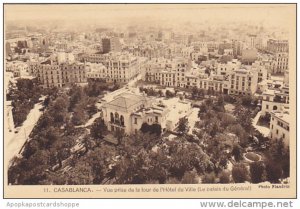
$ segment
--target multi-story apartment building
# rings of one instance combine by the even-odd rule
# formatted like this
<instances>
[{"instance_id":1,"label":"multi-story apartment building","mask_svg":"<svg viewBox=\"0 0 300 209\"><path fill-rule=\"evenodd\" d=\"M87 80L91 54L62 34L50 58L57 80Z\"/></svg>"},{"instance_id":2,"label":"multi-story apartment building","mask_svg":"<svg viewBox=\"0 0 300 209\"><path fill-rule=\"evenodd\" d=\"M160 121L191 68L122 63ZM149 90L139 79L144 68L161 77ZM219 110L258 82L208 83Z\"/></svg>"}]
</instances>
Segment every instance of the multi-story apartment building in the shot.
<instances>
[{"instance_id":1,"label":"multi-story apartment building","mask_svg":"<svg viewBox=\"0 0 300 209\"><path fill-rule=\"evenodd\" d=\"M99 54L93 54L81 53L80 55L79 53L77 57L78 61L82 62L99 63L103 63L104 60L107 59L107 55L101 54L97 53Z\"/></svg>"},{"instance_id":2,"label":"multi-story apartment building","mask_svg":"<svg viewBox=\"0 0 300 209\"><path fill-rule=\"evenodd\" d=\"M111 50L111 40L108 38L103 38L101 43L102 49L102 51L104 54L110 52Z\"/></svg>"},{"instance_id":3,"label":"multi-story apartment building","mask_svg":"<svg viewBox=\"0 0 300 209\"><path fill-rule=\"evenodd\" d=\"M241 62L236 59L233 59L233 60L226 63L218 63L217 66L217 75L227 75L233 71L239 69L241 66Z\"/></svg>"},{"instance_id":4,"label":"multi-story apartment building","mask_svg":"<svg viewBox=\"0 0 300 209\"><path fill-rule=\"evenodd\" d=\"M288 53L282 52L284 53L278 53L274 54L273 59L272 57L271 72L274 74L281 74L288 70L289 61L289 57Z\"/></svg>"},{"instance_id":5,"label":"multi-story apartment building","mask_svg":"<svg viewBox=\"0 0 300 209\"><path fill-rule=\"evenodd\" d=\"M185 59L178 58L173 60L163 59L150 60L145 64L146 68L145 73L145 80L147 81L159 83L162 85L166 86L181 87L185 87L185 73L190 69L191 65L191 63Z\"/></svg>"},{"instance_id":6,"label":"multi-story apartment building","mask_svg":"<svg viewBox=\"0 0 300 209\"><path fill-rule=\"evenodd\" d=\"M270 113L273 111L284 111L289 108L289 92L288 87L283 87L280 89L267 89L263 92L262 97L262 105L261 112L262 110L262 115L265 115L266 113Z\"/></svg>"},{"instance_id":7,"label":"multi-story apartment building","mask_svg":"<svg viewBox=\"0 0 300 209\"><path fill-rule=\"evenodd\" d=\"M224 78L223 77L215 76L216 77L211 76L211 77L205 79L203 78L199 78L198 81L199 85L197 87L201 89L210 90L218 92L226 93L226 91L224 91L224 83L226 82Z\"/></svg>"},{"instance_id":8,"label":"multi-story apartment building","mask_svg":"<svg viewBox=\"0 0 300 209\"><path fill-rule=\"evenodd\" d=\"M160 78L159 76L160 85L166 86L170 87L168 86L176 86L176 71L173 70L171 66L170 67L166 67L165 70L161 71L159 74Z\"/></svg>"},{"instance_id":9,"label":"multi-story apartment building","mask_svg":"<svg viewBox=\"0 0 300 209\"><path fill-rule=\"evenodd\" d=\"M150 82L155 82L159 83L160 73L161 71L166 70L166 69L170 64L171 66L171 60L167 59L162 59L164 58L158 59L152 59L147 61L144 66L143 77L144 80Z\"/></svg>"},{"instance_id":10,"label":"multi-story apartment building","mask_svg":"<svg viewBox=\"0 0 300 209\"><path fill-rule=\"evenodd\" d=\"M287 40L281 40L269 39L267 42L267 50L268 52L273 54L278 53L288 53L289 51L289 44Z\"/></svg>"},{"instance_id":11,"label":"multi-story apartment building","mask_svg":"<svg viewBox=\"0 0 300 209\"><path fill-rule=\"evenodd\" d=\"M275 112L271 112L270 129L270 137L272 140L279 139L283 139L283 141L286 147L290 146L289 145L290 139L289 141L290 123L289 125L290 120L290 116L288 111L273 111Z\"/></svg>"},{"instance_id":12,"label":"multi-story apartment building","mask_svg":"<svg viewBox=\"0 0 300 209\"><path fill-rule=\"evenodd\" d=\"M185 59L177 59L175 62L175 67L174 65L175 71L175 85L178 87L185 87L185 73L189 71L191 67L191 62Z\"/></svg>"},{"instance_id":13,"label":"multi-story apartment building","mask_svg":"<svg viewBox=\"0 0 300 209\"><path fill-rule=\"evenodd\" d=\"M119 38L117 37L112 37L111 39L110 37L111 51L116 52L120 52L122 49L121 43Z\"/></svg>"},{"instance_id":14,"label":"multi-story apartment building","mask_svg":"<svg viewBox=\"0 0 300 209\"><path fill-rule=\"evenodd\" d=\"M230 74L228 78L229 78L230 87L229 94L233 94L238 95L240 94L245 95L251 95L255 93L257 89L258 79L258 73L256 70L238 69L236 70L235 70Z\"/></svg>"},{"instance_id":15,"label":"multi-story apartment building","mask_svg":"<svg viewBox=\"0 0 300 209\"><path fill-rule=\"evenodd\" d=\"M76 83L84 83L87 81L86 78L86 71L85 66L83 63L63 64L59 64L50 60L40 63L29 63L30 73L31 71L32 75L36 77L43 87L63 87L69 84Z\"/></svg>"},{"instance_id":16,"label":"multi-story apartment building","mask_svg":"<svg viewBox=\"0 0 300 209\"><path fill-rule=\"evenodd\" d=\"M140 73L140 69L139 62L137 58L129 54L116 54L111 56L107 59L102 62L102 63L106 68L107 69L106 74L106 78L107 82L113 82L124 83L128 82L134 78Z\"/></svg>"},{"instance_id":17,"label":"multi-story apartment building","mask_svg":"<svg viewBox=\"0 0 300 209\"><path fill-rule=\"evenodd\" d=\"M270 74L262 61L255 61L256 62L252 63L251 69L252 67L252 69L256 69L258 72L258 83L263 82L261 81L270 79Z\"/></svg>"},{"instance_id":18,"label":"multi-story apartment building","mask_svg":"<svg viewBox=\"0 0 300 209\"><path fill-rule=\"evenodd\" d=\"M86 68L86 75L87 79L100 80L106 80L107 76L107 68L101 63L87 63L85 64Z\"/></svg>"},{"instance_id":19,"label":"multi-story apartment building","mask_svg":"<svg viewBox=\"0 0 300 209\"><path fill-rule=\"evenodd\" d=\"M145 60L141 59L139 59L131 54L127 53L109 53L107 54L82 54L79 58L79 60L92 63L101 64L105 66L106 70L102 69L102 75L101 73L102 78L106 80L108 82L112 82L123 83L128 82L138 75L139 74L141 70L141 66L144 65Z\"/></svg>"},{"instance_id":20,"label":"multi-story apartment building","mask_svg":"<svg viewBox=\"0 0 300 209\"><path fill-rule=\"evenodd\" d=\"M16 77L21 77L29 74L29 68L27 63L25 62L18 61L15 61L11 62L6 62L5 66L6 70L6 72L12 72L15 78Z\"/></svg>"}]
</instances>

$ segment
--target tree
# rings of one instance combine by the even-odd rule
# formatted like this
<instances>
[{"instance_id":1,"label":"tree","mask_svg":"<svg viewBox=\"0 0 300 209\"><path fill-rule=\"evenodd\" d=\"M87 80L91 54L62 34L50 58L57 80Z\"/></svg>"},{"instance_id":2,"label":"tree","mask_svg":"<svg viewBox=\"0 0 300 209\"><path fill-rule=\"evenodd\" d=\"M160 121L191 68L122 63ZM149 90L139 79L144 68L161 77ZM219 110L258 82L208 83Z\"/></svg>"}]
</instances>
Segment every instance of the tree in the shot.
<instances>
[{"instance_id":1,"label":"tree","mask_svg":"<svg viewBox=\"0 0 300 209\"><path fill-rule=\"evenodd\" d=\"M234 125L229 125L227 128L228 132L235 134L238 138L240 142L241 145L244 145L248 143L248 137L247 133L243 127L239 124L232 124Z\"/></svg>"},{"instance_id":2,"label":"tree","mask_svg":"<svg viewBox=\"0 0 300 209\"><path fill-rule=\"evenodd\" d=\"M103 119L99 118L97 118L92 125L90 130L91 136L95 138L95 139L99 139L103 138L104 133L107 129L106 125L105 124Z\"/></svg>"},{"instance_id":3,"label":"tree","mask_svg":"<svg viewBox=\"0 0 300 209\"><path fill-rule=\"evenodd\" d=\"M168 159L162 149L158 148L157 152L151 152L153 153L149 154L150 160L148 174L148 181L158 181L158 183L162 184L166 183L168 175L167 168L168 163Z\"/></svg>"},{"instance_id":4,"label":"tree","mask_svg":"<svg viewBox=\"0 0 300 209\"><path fill-rule=\"evenodd\" d=\"M75 165L76 166L66 173L67 177L67 184L70 185L88 185L93 183L92 168L88 164L83 161L78 161Z\"/></svg>"},{"instance_id":5,"label":"tree","mask_svg":"<svg viewBox=\"0 0 300 209\"><path fill-rule=\"evenodd\" d=\"M196 86L193 86L191 96L192 94L192 99L195 99L198 95L198 90Z\"/></svg>"},{"instance_id":6,"label":"tree","mask_svg":"<svg viewBox=\"0 0 300 209\"><path fill-rule=\"evenodd\" d=\"M265 167L264 166L263 162L259 161L258 162L254 162L250 164L250 171L251 179L252 183L258 183L263 182L264 178Z\"/></svg>"},{"instance_id":7,"label":"tree","mask_svg":"<svg viewBox=\"0 0 300 209\"><path fill-rule=\"evenodd\" d=\"M243 154L242 149L238 144L236 144L233 146L232 153L232 154L237 162L238 162L243 159L243 155L241 154Z\"/></svg>"},{"instance_id":8,"label":"tree","mask_svg":"<svg viewBox=\"0 0 300 209\"><path fill-rule=\"evenodd\" d=\"M271 142L270 152L272 157L272 159L276 161L281 160L285 153L285 149L283 139L281 138L279 139L275 139L275 140Z\"/></svg>"},{"instance_id":9,"label":"tree","mask_svg":"<svg viewBox=\"0 0 300 209\"><path fill-rule=\"evenodd\" d=\"M181 181L182 184L197 184L198 182L196 178L196 173L194 172L185 172L183 177Z\"/></svg>"},{"instance_id":10,"label":"tree","mask_svg":"<svg viewBox=\"0 0 300 209\"><path fill-rule=\"evenodd\" d=\"M230 125L232 125L236 123L236 121L234 117L229 114L220 112L220 114L219 112L217 116L221 121L221 126L225 128L226 128Z\"/></svg>"},{"instance_id":11,"label":"tree","mask_svg":"<svg viewBox=\"0 0 300 209\"><path fill-rule=\"evenodd\" d=\"M23 153L22 153L25 158L29 158L31 156L38 150L39 150L39 145L38 141L34 140L31 140L25 147Z\"/></svg>"},{"instance_id":12,"label":"tree","mask_svg":"<svg viewBox=\"0 0 300 209\"><path fill-rule=\"evenodd\" d=\"M223 184L227 184L230 183L230 174L228 172L224 171L220 174L219 181L219 183Z\"/></svg>"},{"instance_id":13,"label":"tree","mask_svg":"<svg viewBox=\"0 0 300 209\"><path fill-rule=\"evenodd\" d=\"M72 86L69 93L70 97L70 101L68 109L69 111L73 111L73 108L75 108L76 104L82 100L85 95L84 94L83 90L80 86L74 85L72 85Z\"/></svg>"},{"instance_id":14,"label":"tree","mask_svg":"<svg viewBox=\"0 0 300 209\"><path fill-rule=\"evenodd\" d=\"M241 97L241 104L245 106L251 106L252 102L252 97L248 95Z\"/></svg>"},{"instance_id":15,"label":"tree","mask_svg":"<svg viewBox=\"0 0 300 209\"><path fill-rule=\"evenodd\" d=\"M169 98L174 97L174 92L173 94L170 90L166 90L166 97Z\"/></svg>"},{"instance_id":16,"label":"tree","mask_svg":"<svg viewBox=\"0 0 300 209\"><path fill-rule=\"evenodd\" d=\"M52 116L54 120L54 122L57 126L61 126L63 124L67 121L67 108L69 104L68 103L68 98L65 96L59 96L55 101L53 105L53 107L51 107L50 113Z\"/></svg>"},{"instance_id":17,"label":"tree","mask_svg":"<svg viewBox=\"0 0 300 209\"><path fill-rule=\"evenodd\" d=\"M161 97L163 96L163 93L161 89L159 89L158 93L160 98Z\"/></svg>"},{"instance_id":18,"label":"tree","mask_svg":"<svg viewBox=\"0 0 300 209\"><path fill-rule=\"evenodd\" d=\"M118 129L114 132L116 133L114 134L118 141L118 144L120 144L122 139L123 139L125 135L123 130Z\"/></svg>"},{"instance_id":19,"label":"tree","mask_svg":"<svg viewBox=\"0 0 300 209\"><path fill-rule=\"evenodd\" d=\"M200 106L199 112L198 115L199 119L203 113L207 113L208 109L208 106L204 103L203 102Z\"/></svg>"},{"instance_id":20,"label":"tree","mask_svg":"<svg viewBox=\"0 0 300 209\"><path fill-rule=\"evenodd\" d=\"M86 112L86 109L84 104L80 103L79 105L78 103L74 109L74 111L72 119L72 123L75 125L81 125L85 123L88 118L88 116Z\"/></svg>"},{"instance_id":21,"label":"tree","mask_svg":"<svg viewBox=\"0 0 300 209\"><path fill-rule=\"evenodd\" d=\"M232 172L232 177L235 183L244 183L248 178L248 171L246 166L244 165L246 164L241 163L239 164L237 164L233 167Z\"/></svg>"},{"instance_id":22,"label":"tree","mask_svg":"<svg viewBox=\"0 0 300 209\"><path fill-rule=\"evenodd\" d=\"M266 174L267 180L271 182L272 183L278 183L280 178L281 178L282 174L282 170L281 166L277 163L273 161L270 161L266 163Z\"/></svg>"},{"instance_id":23,"label":"tree","mask_svg":"<svg viewBox=\"0 0 300 209\"><path fill-rule=\"evenodd\" d=\"M288 147L282 159L282 163L281 161L283 173L283 178L289 177L290 175L290 154L289 149Z\"/></svg>"},{"instance_id":24,"label":"tree","mask_svg":"<svg viewBox=\"0 0 300 209\"><path fill-rule=\"evenodd\" d=\"M186 134L189 130L188 119L185 117L179 119L178 130L180 133Z\"/></svg>"},{"instance_id":25,"label":"tree","mask_svg":"<svg viewBox=\"0 0 300 209\"><path fill-rule=\"evenodd\" d=\"M202 177L202 183L207 184L211 184L216 183L216 178L214 172L210 172L212 173L206 174Z\"/></svg>"},{"instance_id":26,"label":"tree","mask_svg":"<svg viewBox=\"0 0 300 209\"><path fill-rule=\"evenodd\" d=\"M143 123L140 130L143 132L141 133L145 133L154 134L158 136L160 136L162 131L161 129L161 125L159 124L154 124L150 125L147 123Z\"/></svg>"}]
</instances>

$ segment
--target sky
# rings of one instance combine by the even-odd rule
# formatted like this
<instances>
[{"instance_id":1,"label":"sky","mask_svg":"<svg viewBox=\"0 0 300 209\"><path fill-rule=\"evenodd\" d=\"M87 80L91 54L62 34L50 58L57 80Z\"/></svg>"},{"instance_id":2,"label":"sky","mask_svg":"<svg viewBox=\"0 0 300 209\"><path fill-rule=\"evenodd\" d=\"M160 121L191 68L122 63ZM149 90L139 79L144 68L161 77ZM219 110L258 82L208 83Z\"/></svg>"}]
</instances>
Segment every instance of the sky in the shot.
<instances>
[{"instance_id":1,"label":"sky","mask_svg":"<svg viewBox=\"0 0 300 209\"><path fill-rule=\"evenodd\" d=\"M295 13L295 5L283 5L275 4L271 5L257 4L244 5L220 4L216 5L208 4L183 4L179 5L173 4L141 4L137 5L127 4L93 4L77 5L67 4L53 5L49 4L39 5L6 5L4 7L5 21L33 21L37 20L41 21L54 20L63 20L72 22L81 21L98 21L103 23L112 21L122 23L126 21L138 21L142 22L146 20L173 22L183 23L187 21L194 22L209 21L223 23L235 21L248 21L262 23L266 25L279 26L285 26L289 24L291 19Z\"/></svg>"}]
</instances>

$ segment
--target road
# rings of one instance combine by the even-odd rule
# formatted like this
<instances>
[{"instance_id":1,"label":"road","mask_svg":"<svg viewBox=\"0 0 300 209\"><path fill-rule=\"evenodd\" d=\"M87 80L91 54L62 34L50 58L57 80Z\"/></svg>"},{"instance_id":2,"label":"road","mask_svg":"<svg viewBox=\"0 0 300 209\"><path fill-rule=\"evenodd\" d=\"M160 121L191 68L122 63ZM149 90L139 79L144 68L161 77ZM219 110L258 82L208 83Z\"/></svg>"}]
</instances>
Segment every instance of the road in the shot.
<instances>
[{"instance_id":1,"label":"road","mask_svg":"<svg viewBox=\"0 0 300 209\"><path fill-rule=\"evenodd\" d=\"M187 133L192 134L194 127L196 122L199 121L198 115L199 109L200 108L193 108L191 113L187 116L189 124L189 132Z\"/></svg>"},{"instance_id":2,"label":"road","mask_svg":"<svg viewBox=\"0 0 300 209\"><path fill-rule=\"evenodd\" d=\"M10 162L14 157L18 155L22 148L24 144L27 140L34 127L42 114L42 111L39 109L43 107L42 103L44 102L40 102L36 104L35 104L33 109L31 109L31 110L27 116L26 120L23 122L22 126L18 128L18 133L13 134L9 135L12 137L6 139L6 144L5 148L6 156L5 162ZM41 97L40 100L46 99L45 98L45 97Z\"/></svg>"}]
</instances>

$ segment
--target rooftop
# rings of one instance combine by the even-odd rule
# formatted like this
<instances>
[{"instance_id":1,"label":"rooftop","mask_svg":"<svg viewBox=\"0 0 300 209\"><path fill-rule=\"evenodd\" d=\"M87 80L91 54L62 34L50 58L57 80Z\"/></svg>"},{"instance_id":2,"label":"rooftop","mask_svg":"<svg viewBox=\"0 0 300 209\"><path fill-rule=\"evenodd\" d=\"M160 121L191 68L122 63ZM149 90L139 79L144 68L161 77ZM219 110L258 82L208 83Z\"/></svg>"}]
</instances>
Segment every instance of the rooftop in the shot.
<instances>
[{"instance_id":1,"label":"rooftop","mask_svg":"<svg viewBox=\"0 0 300 209\"><path fill-rule=\"evenodd\" d=\"M147 102L147 98L145 96L128 93L121 93L121 94L117 96L111 101L105 104L104 103L104 107L108 107L114 109L126 112L133 110L134 108L146 103Z\"/></svg>"}]
</instances>

